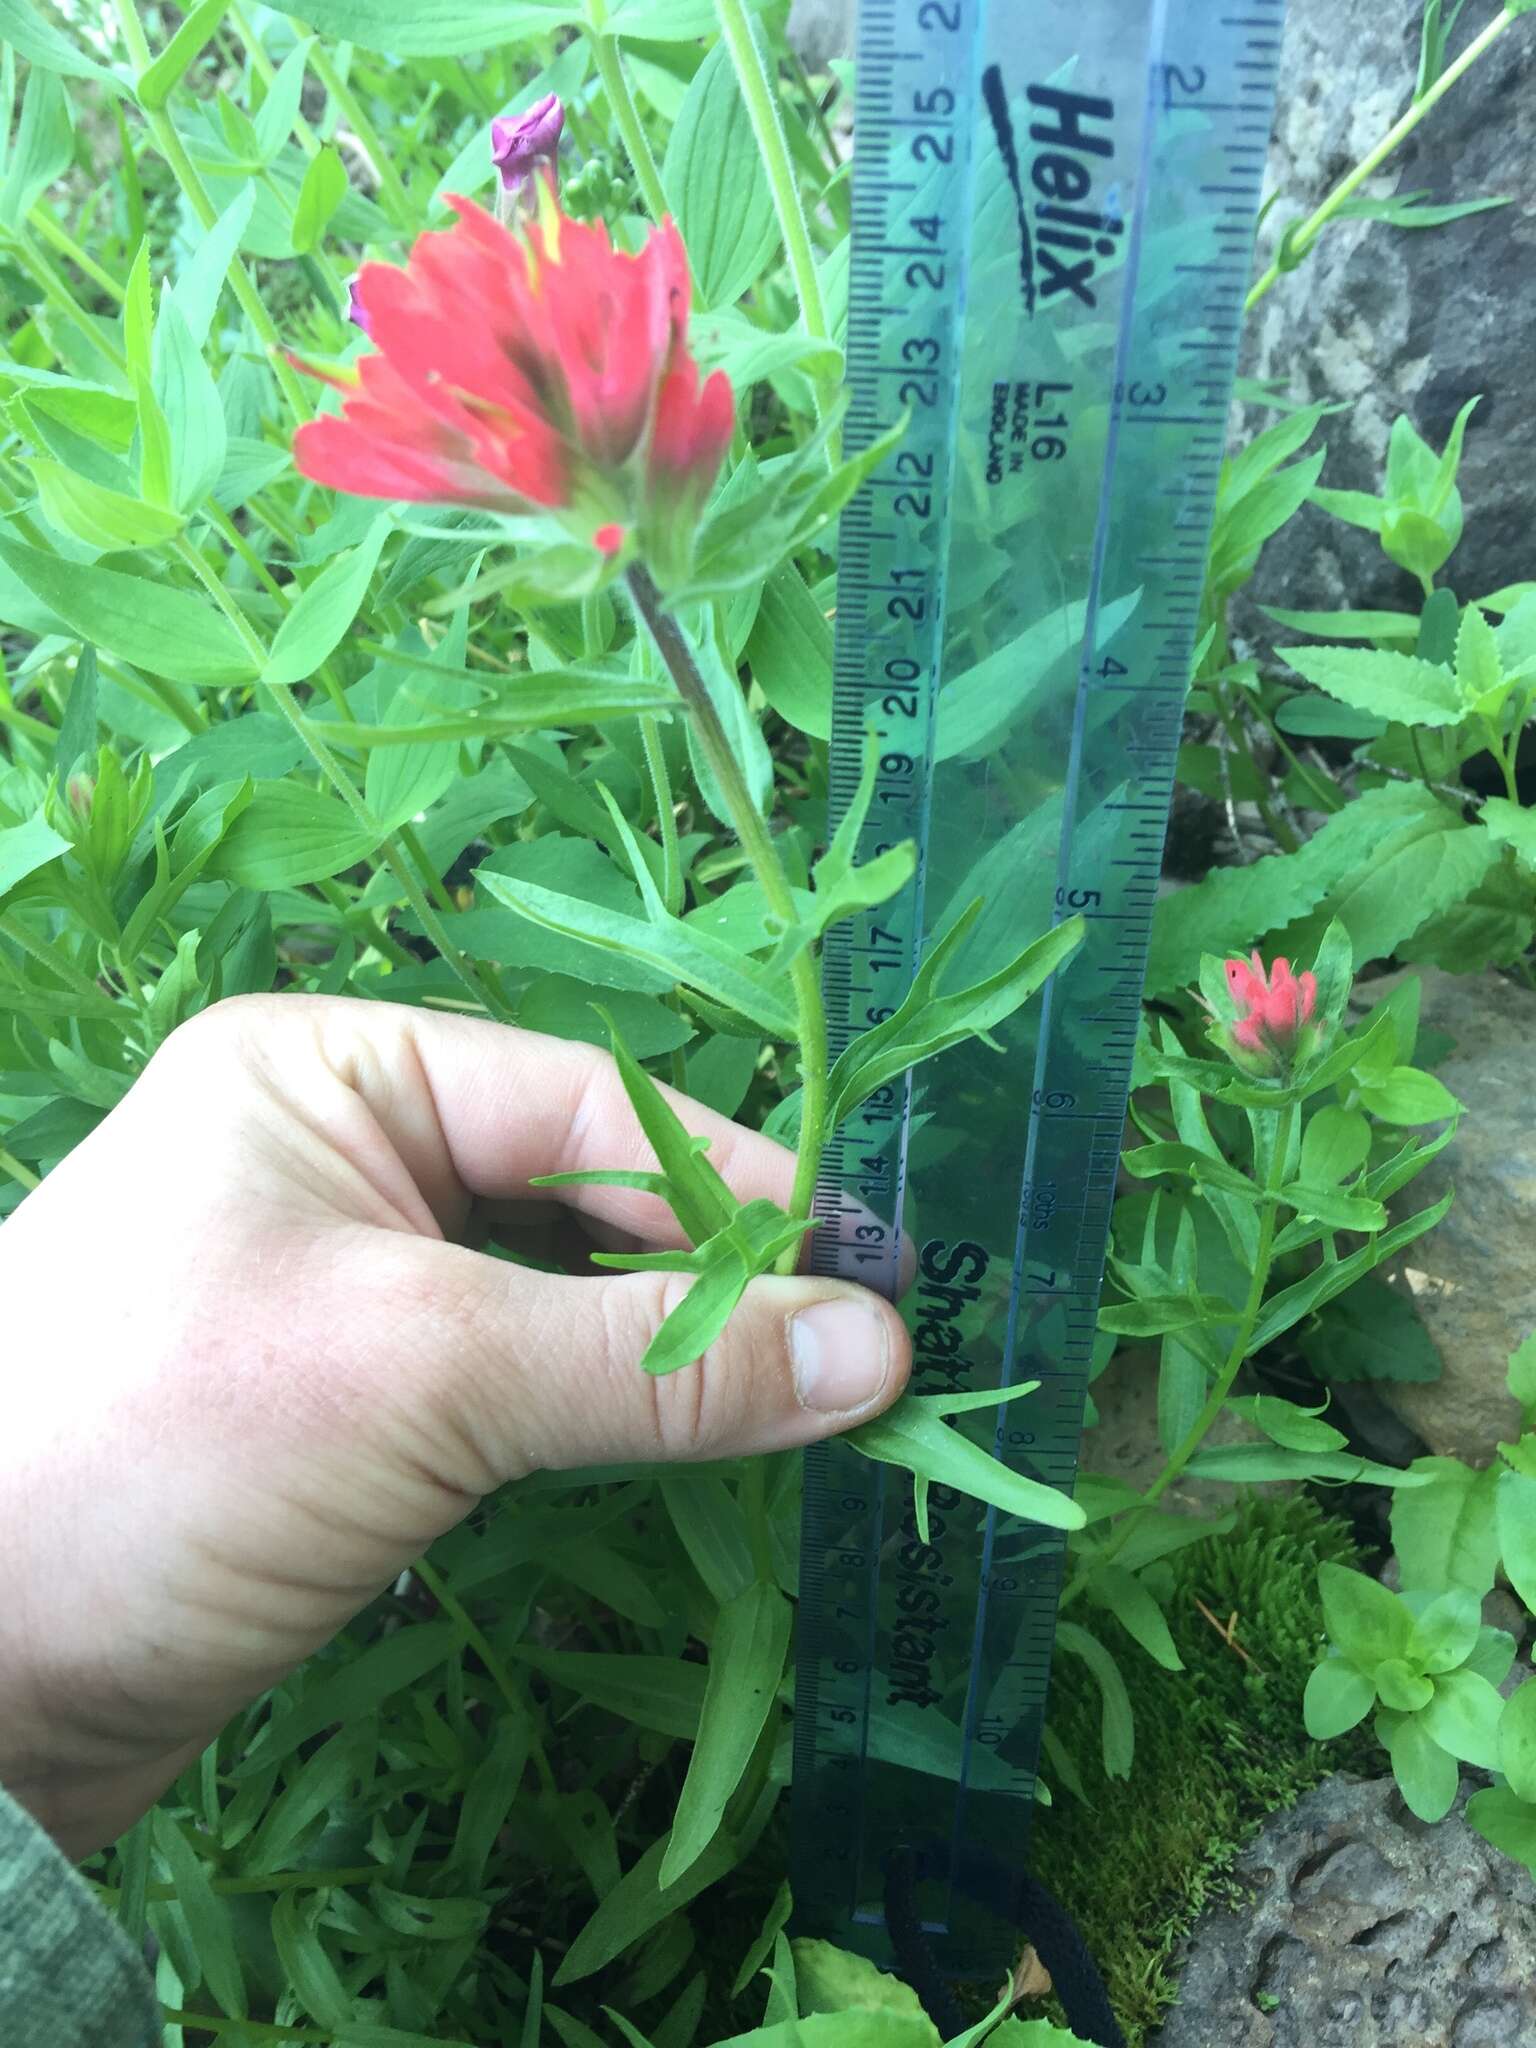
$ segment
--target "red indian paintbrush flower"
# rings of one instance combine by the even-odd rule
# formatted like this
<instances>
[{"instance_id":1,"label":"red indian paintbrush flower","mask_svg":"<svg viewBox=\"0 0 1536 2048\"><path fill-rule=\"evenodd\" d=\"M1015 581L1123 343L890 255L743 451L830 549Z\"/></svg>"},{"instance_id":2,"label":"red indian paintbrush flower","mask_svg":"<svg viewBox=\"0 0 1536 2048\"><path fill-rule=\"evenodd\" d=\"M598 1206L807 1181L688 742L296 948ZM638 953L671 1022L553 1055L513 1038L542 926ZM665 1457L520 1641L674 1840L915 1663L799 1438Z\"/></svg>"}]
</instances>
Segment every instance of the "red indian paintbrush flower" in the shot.
<instances>
[{"instance_id":1,"label":"red indian paintbrush flower","mask_svg":"<svg viewBox=\"0 0 1536 2048\"><path fill-rule=\"evenodd\" d=\"M1251 1073L1273 1076L1288 1070L1297 1056L1312 1050L1318 1032L1312 1024L1317 995L1316 977L1309 971L1296 976L1286 958L1277 958L1267 972L1259 953L1254 950L1249 961L1230 958L1223 963L1227 986L1238 1012L1234 1022L1215 1024L1212 1034L1237 1063Z\"/></svg>"},{"instance_id":2,"label":"red indian paintbrush flower","mask_svg":"<svg viewBox=\"0 0 1536 2048\"><path fill-rule=\"evenodd\" d=\"M561 213L551 188L541 185L536 216L515 233L462 196L449 198L458 220L448 229L419 236L405 268L369 263L360 271L355 294L374 347L347 373L307 369L344 391L342 412L302 425L293 444L300 472L323 485L362 496L478 507L518 516L545 512L610 558L631 549L675 572L731 437L735 406L728 378L718 370L701 382L687 343L690 280L681 237L669 219L635 256L614 250L605 225L576 223Z\"/></svg>"}]
</instances>

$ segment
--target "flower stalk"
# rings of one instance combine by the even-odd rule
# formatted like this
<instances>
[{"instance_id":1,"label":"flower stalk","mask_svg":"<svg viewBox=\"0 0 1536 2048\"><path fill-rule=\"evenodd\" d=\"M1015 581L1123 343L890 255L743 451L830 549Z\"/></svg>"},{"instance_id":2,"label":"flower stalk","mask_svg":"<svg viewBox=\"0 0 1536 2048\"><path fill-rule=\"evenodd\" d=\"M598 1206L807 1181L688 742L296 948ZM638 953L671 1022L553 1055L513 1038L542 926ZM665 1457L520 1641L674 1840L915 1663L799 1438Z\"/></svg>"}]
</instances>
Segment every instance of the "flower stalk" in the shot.
<instances>
[{"instance_id":1,"label":"flower stalk","mask_svg":"<svg viewBox=\"0 0 1536 2048\"><path fill-rule=\"evenodd\" d=\"M806 334L813 340L828 341L829 329L806 218L774 90L742 0L715 0L716 15L748 112L761 160L767 175ZM823 374L811 379L820 415L830 395Z\"/></svg>"},{"instance_id":2,"label":"flower stalk","mask_svg":"<svg viewBox=\"0 0 1536 2048\"><path fill-rule=\"evenodd\" d=\"M764 894L770 912L789 929L797 918L792 891L770 831L749 791L688 640L645 567L637 562L627 570L626 580L635 608L683 699L698 743L713 773L741 847ZM790 966L796 1014L803 1099L794 1188L789 1207L795 1216L808 1215L820 1162L827 1097L828 1051L825 1013L815 963L809 951L801 949ZM793 1272L799 1251L792 1246L778 1259L779 1272Z\"/></svg>"},{"instance_id":3,"label":"flower stalk","mask_svg":"<svg viewBox=\"0 0 1536 2048\"><path fill-rule=\"evenodd\" d=\"M1309 252L1329 222L1366 179L1371 176L1420 123L1457 80L1495 43L1516 17L1506 6L1477 36L1426 92L1416 99L1371 150L1342 179L1290 237L1285 262L1278 256L1250 289L1244 304L1245 313L1252 310L1284 273Z\"/></svg>"},{"instance_id":4,"label":"flower stalk","mask_svg":"<svg viewBox=\"0 0 1536 2048\"><path fill-rule=\"evenodd\" d=\"M1279 1191L1284 1184L1296 1113L1295 1104L1287 1103L1273 1115L1270 1151L1264 1183L1265 1194L1249 1287L1237 1330L1225 1362L1199 1415L1143 1498L1142 1506L1154 1504L1186 1467L1218 1417L1247 1356L1269 1282L1279 1206Z\"/></svg>"}]
</instances>

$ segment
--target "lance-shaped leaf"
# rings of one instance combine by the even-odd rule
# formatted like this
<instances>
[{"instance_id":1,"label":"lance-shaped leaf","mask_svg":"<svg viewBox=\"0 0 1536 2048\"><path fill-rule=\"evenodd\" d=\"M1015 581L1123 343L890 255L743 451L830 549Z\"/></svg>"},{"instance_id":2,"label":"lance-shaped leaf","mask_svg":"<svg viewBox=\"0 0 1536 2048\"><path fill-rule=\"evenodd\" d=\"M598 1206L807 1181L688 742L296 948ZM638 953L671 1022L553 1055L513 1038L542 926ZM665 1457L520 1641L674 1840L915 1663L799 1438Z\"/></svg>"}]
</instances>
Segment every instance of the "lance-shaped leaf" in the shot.
<instances>
[{"instance_id":1,"label":"lance-shaped leaf","mask_svg":"<svg viewBox=\"0 0 1536 2048\"><path fill-rule=\"evenodd\" d=\"M944 974L983 906L979 898L957 920L920 968L896 1013L855 1040L835 1063L829 1081L828 1135L867 1096L914 1065L970 1037L985 1034L1021 1006L1078 946L1086 928L1077 916L1043 934L1000 971L947 997L938 993Z\"/></svg>"},{"instance_id":2,"label":"lance-shaped leaf","mask_svg":"<svg viewBox=\"0 0 1536 2048\"><path fill-rule=\"evenodd\" d=\"M775 1699L789 1645L791 1608L777 1585L754 1583L721 1607L710 1650L707 1682L699 1728L659 1875L663 1887L681 1877L701 1855L720 1827L727 1804L742 1778Z\"/></svg>"},{"instance_id":3,"label":"lance-shaped leaf","mask_svg":"<svg viewBox=\"0 0 1536 2048\"><path fill-rule=\"evenodd\" d=\"M668 918L665 923L644 920L482 868L475 877L490 895L537 926L640 961L713 1002L748 1019L767 1034L782 1041L793 1041L798 1033L794 1013L777 980L753 962L680 920Z\"/></svg>"},{"instance_id":4,"label":"lance-shaped leaf","mask_svg":"<svg viewBox=\"0 0 1536 2048\"><path fill-rule=\"evenodd\" d=\"M927 1542L927 1485L934 1483L949 1486L1025 1519L1062 1530L1085 1526L1085 1513L1069 1496L1016 1472L946 1424L943 1416L964 1409L994 1406L1035 1390L1035 1383L956 1396L905 1396L884 1414L849 1433L847 1440L873 1460L901 1466L913 1473L918 1483L915 1502L920 1535Z\"/></svg>"}]
</instances>

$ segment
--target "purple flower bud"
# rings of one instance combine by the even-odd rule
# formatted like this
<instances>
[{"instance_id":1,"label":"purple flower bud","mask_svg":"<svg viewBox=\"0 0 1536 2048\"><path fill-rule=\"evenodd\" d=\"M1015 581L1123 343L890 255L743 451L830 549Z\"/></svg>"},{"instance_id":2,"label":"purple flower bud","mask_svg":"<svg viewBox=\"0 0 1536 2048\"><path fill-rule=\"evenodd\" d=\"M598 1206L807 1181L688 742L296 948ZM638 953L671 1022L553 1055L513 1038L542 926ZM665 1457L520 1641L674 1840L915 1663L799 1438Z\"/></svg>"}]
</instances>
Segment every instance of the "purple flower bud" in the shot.
<instances>
[{"instance_id":1,"label":"purple flower bud","mask_svg":"<svg viewBox=\"0 0 1536 2048\"><path fill-rule=\"evenodd\" d=\"M554 165L565 118L563 105L557 94L551 92L520 116L493 119L491 126L491 155L500 175L503 193L520 196L538 165Z\"/></svg>"},{"instance_id":2,"label":"purple flower bud","mask_svg":"<svg viewBox=\"0 0 1536 2048\"><path fill-rule=\"evenodd\" d=\"M371 323L359 291L359 273L354 273L347 281L348 302L346 312L347 319L362 330L365 334L371 334Z\"/></svg>"}]
</instances>

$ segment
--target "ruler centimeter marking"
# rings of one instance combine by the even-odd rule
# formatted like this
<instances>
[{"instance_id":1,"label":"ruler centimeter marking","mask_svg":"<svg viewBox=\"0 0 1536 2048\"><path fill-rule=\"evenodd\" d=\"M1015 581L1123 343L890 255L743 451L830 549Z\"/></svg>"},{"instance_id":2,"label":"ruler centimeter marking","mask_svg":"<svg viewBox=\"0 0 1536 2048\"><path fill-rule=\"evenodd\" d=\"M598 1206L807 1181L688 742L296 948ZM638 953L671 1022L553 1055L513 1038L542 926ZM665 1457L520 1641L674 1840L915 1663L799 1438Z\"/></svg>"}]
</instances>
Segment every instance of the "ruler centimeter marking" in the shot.
<instances>
[{"instance_id":1,"label":"ruler centimeter marking","mask_svg":"<svg viewBox=\"0 0 1536 2048\"><path fill-rule=\"evenodd\" d=\"M954 986L994 971L1055 920L1081 912L1088 936L1042 998L997 1031L998 1048L964 1046L878 1094L829 1146L817 1192L816 1267L906 1296L919 1391L1040 1381L1038 1392L958 1422L1019 1471L1065 1490L1073 1485L1136 1031L1272 107L1283 0L1250 0L1240 16L1177 0L862 0L846 353L851 450L909 415L903 439L845 511L841 528L829 784L832 823L850 805L873 729L879 769L860 856L915 839L919 873L907 892L827 935L824 978L833 1055L899 1004L922 955L976 897L985 906L958 954ZM1065 1553L1059 1536L935 1485L925 1540L907 1476L833 1442L807 1454L795 1726L793 1884L799 1927L890 1962L884 1886L893 1853L908 1853L919 1915L942 1966L956 1976L996 1974L1016 1944L995 1872L1025 1858Z\"/></svg>"}]
</instances>

